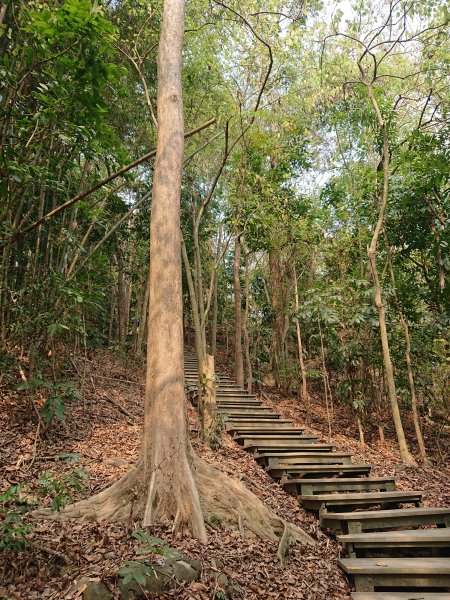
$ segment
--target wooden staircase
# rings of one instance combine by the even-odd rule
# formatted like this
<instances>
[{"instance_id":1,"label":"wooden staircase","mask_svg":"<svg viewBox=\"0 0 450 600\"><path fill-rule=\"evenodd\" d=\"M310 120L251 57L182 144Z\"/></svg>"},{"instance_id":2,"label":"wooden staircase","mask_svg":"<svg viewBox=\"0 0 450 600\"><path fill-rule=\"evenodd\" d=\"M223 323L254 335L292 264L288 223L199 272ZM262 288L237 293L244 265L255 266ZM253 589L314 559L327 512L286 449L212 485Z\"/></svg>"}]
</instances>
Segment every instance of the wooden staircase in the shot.
<instances>
[{"instance_id":1,"label":"wooden staircase","mask_svg":"<svg viewBox=\"0 0 450 600\"><path fill-rule=\"evenodd\" d=\"M253 454L255 459L273 478L278 480L286 492L297 497L304 508L318 512L321 528L334 530L340 533L337 537L348 557L338 561L342 569L354 579L356 591L351 595L356 600L450 600L450 509L424 507L422 503L424 491L396 491L396 477L371 477L371 464L354 463L351 454L336 451L334 445L317 443L317 436L307 435L294 422L284 419L260 400L235 384L230 378L219 376L217 398L218 411L226 417L226 431L245 449ZM196 388L198 381L197 362L194 356L185 355L185 380L189 390ZM424 529L420 527L433 525L437 527Z\"/></svg>"}]
</instances>

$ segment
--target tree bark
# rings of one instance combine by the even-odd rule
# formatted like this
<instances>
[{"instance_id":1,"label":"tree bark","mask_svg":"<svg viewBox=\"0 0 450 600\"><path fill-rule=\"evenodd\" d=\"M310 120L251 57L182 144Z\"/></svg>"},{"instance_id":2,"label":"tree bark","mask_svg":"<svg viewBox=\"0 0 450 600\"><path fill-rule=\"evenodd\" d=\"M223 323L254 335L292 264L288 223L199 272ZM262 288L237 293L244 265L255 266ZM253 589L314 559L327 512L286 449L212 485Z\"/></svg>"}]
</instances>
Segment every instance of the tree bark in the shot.
<instances>
[{"instance_id":1,"label":"tree bark","mask_svg":"<svg viewBox=\"0 0 450 600\"><path fill-rule=\"evenodd\" d=\"M289 267L283 259L279 248L273 248L269 254L270 292L270 300L272 311L272 338L271 342L272 356L272 367L273 373L277 387L287 391L289 387L289 378L287 374L286 368L288 364L288 359L286 349L286 338L289 328L288 306L289 302Z\"/></svg>"},{"instance_id":2,"label":"tree bark","mask_svg":"<svg viewBox=\"0 0 450 600\"><path fill-rule=\"evenodd\" d=\"M402 311L396 290L396 283L395 278L388 241L386 235L386 243L388 255L388 260L391 280L394 298L405 335L405 357L407 368L408 379L411 397L411 404L413 416L413 421L420 454L421 460L424 465L428 464L426 449L422 433L418 408L418 404L411 358L411 342L408 323Z\"/></svg>"},{"instance_id":3,"label":"tree bark","mask_svg":"<svg viewBox=\"0 0 450 600\"><path fill-rule=\"evenodd\" d=\"M249 284L249 262L248 255L246 255L245 260L245 310L243 331L244 335L245 356L247 376L247 390L249 394L252 394L253 388L253 383L252 368L250 350L250 336L248 327L250 303Z\"/></svg>"},{"instance_id":4,"label":"tree bark","mask_svg":"<svg viewBox=\"0 0 450 600\"><path fill-rule=\"evenodd\" d=\"M384 217L388 201L389 185L389 175L390 153L387 129L371 84L367 85L370 100L375 112L380 129L383 136L383 187L379 215L368 251L368 257L374 285L374 301L377 309L385 370L390 404L402 461L408 465L416 465L415 461L409 451L405 436L400 413L388 338L384 306L383 305L382 290L379 279L377 267L377 248L379 236L384 224Z\"/></svg>"},{"instance_id":5,"label":"tree bark","mask_svg":"<svg viewBox=\"0 0 450 600\"><path fill-rule=\"evenodd\" d=\"M236 383L240 386L244 386L244 370L243 359L242 336L241 293L241 287L239 274L241 255L241 240L239 235L237 235L235 241L234 264L234 269L233 273L234 279L234 287L235 299L234 303L235 307L235 373Z\"/></svg>"},{"instance_id":6,"label":"tree bark","mask_svg":"<svg viewBox=\"0 0 450 600\"><path fill-rule=\"evenodd\" d=\"M210 343L210 347L211 355L215 357L216 353L217 345L217 334L218 312L218 299L217 295L218 289L218 276L219 266L217 266L217 269L214 274L213 291L213 301L211 322ZM222 237L222 224L220 224L219 228L216 257L218 261L221 253Z\"/></svg>"},{"instance_id":7,"label":"tree bark","mask_svg":"<svg viewBox=\"0 0 450 600\"><path fill-rule=\"evenodd\" d=\"M148 335L147 367L143 440L140 455L135 466L116 483L93 497L80 501L57 513L49 510L36 511L33 515L56 519L82 518L131 520L139 514L144 527L171 522L175 531L188 532L203 541L207 540L204 519L219 517L224 524L238 521L249 531L265 539L275 540L287 527L292 539L314 544L313 540L299 528L288 524L269 510L239 481L231 479L195 455L189 443L184 382L180 211L181 175L183 156L183 111L181 91L181 56L184 28L184 0L164 0L163 18L158 53L158 135L150 229L150 289Z\"/></svg>"},{"instance_id":8,"label":"tree bark","mask_svg":"<svg viewBox=\"0 0 450 600\"><path fill-rule=\"evenodd\" d=\"M119 243L116 239L116 251L118 274L117 287L118 285L117 294L118 320L119 338L119 342L121 346L125 345L127 324L126 319L126 297L125 282L124 263L122 253L122 247L121 249Z\"/></svg>"},{"instance_id":9,"label":"tree bark","mask_svg":"<svg viewBox=\"0 0 450 600\"><path fill-rule=\"evenodd\" d=\"M143 342L145 338L147 331L148 314L150 285L149 272L148 272L146 277L145 286L144 298L143 300L139 326L136 344L136 352L138 355L142 354Z\"/></svg>"},{"instance_id":10,"label":"tree bark","mask_svg":"<svg viewBox=\"0 0 450 600\"><path fill-rule=\"evenodd\" d=\"M294 268L294 294L295 298L296 318L296 328L298 348L299 362L300 369L302 381L302 388L301 399L305 404L308 411L309 405L309 397L307 387L306 371L304 363L303 354L303 348L301 335L301 331L298 313L299 313L299 301L298 286L295 265Z\"/></svg>"},{"instance_id":11,"label":"tree bark","mask_svg":"<svg viewBox=\"0 0 450 600\"><path fill-rule=\"evenodd\" d=\"M181 76L184 23L184 0L165 0L158 54L158 90L157 97L158 131L157 150L154 174L150 231L150 277L148 337L147 367L143 446L142 450L144 477L148 482L148 490L142 525L147 526L173 519L175 529L189 530L200 539L206 541L206 532L197 488L194 480L187 426L184 380L180 216L181 181L184 146L184 130Z\"/></svg>"},{"instance_id":12,"label":"tree bark","mask_svg":"<svg viewBox=\"0 0 450 600\"><path fill-rule=\"evenodd\" d=\"M331 393L328 382L328 376L326 367L325 356L323 341L323 336L321 324L320 314L318 314L318 325L319 331L321 352L322 372L323 383L325 399L327 416L328 432L327 441L331 443L332 435L332 418L330 406L332 402Z\"/></svg>"}]
</instances>

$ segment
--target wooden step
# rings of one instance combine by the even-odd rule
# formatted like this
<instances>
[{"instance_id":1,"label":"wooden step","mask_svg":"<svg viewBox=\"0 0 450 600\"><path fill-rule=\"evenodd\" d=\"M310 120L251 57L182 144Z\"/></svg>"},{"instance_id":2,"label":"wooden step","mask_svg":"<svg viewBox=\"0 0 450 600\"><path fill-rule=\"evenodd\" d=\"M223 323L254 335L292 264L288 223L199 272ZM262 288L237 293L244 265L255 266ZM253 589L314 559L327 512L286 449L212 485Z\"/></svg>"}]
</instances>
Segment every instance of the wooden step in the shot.
<instances>
[{"instance_id":1,"label":"wooden step","mask_svg":"<svg viewBox=\"0 0 450 600\"><path fill-rule=\"evenodd\" d=\"M312 510L320 510L323 506L327 510L348 507L372 506L393 507L407 503L415 504L417 506L421 505L424 491L380 491L378 492L346 493L302 495L298 497L304 508Z\"/></svg>"},{"instance_id":2,"label":"wooden step","mask_svg":"<svg viewBox=\"0 0 450 600\"><path fill-rule=\"evenodd\" d=\"M226 402L218 401L217 403L217 407L222 409L223 407L224 411L233 410L239 410L242 408L258 408L261 406L250 403L246 401L239 402L239 401Z\"/></svg>"},{"instance_id":3,"label":"wooden step","mask_svg":"<svg viewBox=\"0 0 450 600\"><path fill-rule=\"evenodd\" d=\"M316 476L320 477L323 475L345 475L348 477L358 477L361 475L369 475L373 465L370 465L361 463L355 464L349 465L304 465L297 467L296 479L300 479L302 477L312 477ZM284 481L279 482L284 486Z\"/></svg>"},{"instance_id":4,"label":"wooden step","mask_svg":"<svg viewBox=\"0 0 450 600\"><path fill-rule=\"evenodd\" d=\"M422 529L379 532L370 532L354 534L341 535L337 537L338 540L350 554L358 556L359 551L379 549L384 553L401 548L450 548L450 528L436 528L432 529Z\"/></svg>"},{"instance_id":5,"label":"wooden step","mask_svg":"<svg viewBox=\"0 0 450 600\"><path fill-rule=\"evenodd\" d=\"M327 445L332 447L329 452L321 452L320 457L321 460L325 461L324 464L328 464L330 465L334 464L351 465L352 454L340 452L333 452L332 450L334 446L327 444L320 444L324 449ZM278 462L288 465L292 465L293 467L302 466L304 463L297 460L299 453L298 451L292 452L286 451L284 455L280 451L280 458ZM331 459L329 463L326 462L327 457ZM269 453L276 454L276 451L268 452Z\"/></svg>"},{"instance_id":6,"label":"wooden step","mask_svg":"<svg viewBox=\"0 0 450 600\"><path fill-rule=\"evenodd\" d=\"M250 394L247 390L243 389L238 386L234 387L227 384L218 384L217 386L217 390L219 390L221 394L242 395L247 395L245 396L255 397L255 394Z\"/></svg>"},{"instance_id":7,"label":"wooden step","mask_svg":"<svg viewBox=\"0 0 450 600\"><path fill-rule=\"evenodd\" d=\"M260 433L248 432L250 433L240 432L234 436L234 440L242 445L247 446L263 442L269 444L276 441L288 444L294 444L302 443L306 440L315 442L318 437L305 434L298 430L294 433L288 432L289 433L277 432L264 432Z\"/></svg>"},{"instance_id":8,"label":"wooden step","mask_svg":"<svg viewBox=\"0 0 450 600\"><path fill-rule=\"evenodd\" d=\"M374 587L410 587L419 588L423 587L442 588L450 587L450 558L437 558L422 557L418 558L355 558L341 559L337 562L345 572L354 577L356 591L374 591Z\"/></svg>"},{"instance_id":9,"label":"wooden step","mask_svg":"<svg viewBox=\"0 0 450 600\"><path fill-rule=\"evenodd\" d=\"M276 479L283 478L287 480L294 475L297 479L299 473L303 473L306 466L314 466L314 467L327 465L328 466L337 464L341 465L350 464L343 462L348 460L347 455L339 456L339 453L334 453L324 452L318 453L313 451L307 452L299 452L296 453L295 463L285 463L282 458L274 464L269 463L267 470L272 477Z\"/></svg>"},{"instance_id":10,"label":"wooden step","mask_svg":"<svg viewBox=\"0 0 450 600\"><path fill-rule=\"evenodd\" d=\"M248 434L260 436L261 435L274 434L283 434L287 436L293 436L301 434L305 431L301 428L297 428L290 426L284 426L276 428L277 429L272 428L272 424L268 425L270 426L258 425L254 426L250 425L244 425L242 426L238 425L227 428L228 433L234 432L235 436L239 435Z\"/></svg>"},{"instance_id":11,"label":"wooden step","mask_svg":"<svg viewBox=\"0 0 450 600\"><path fill-rule=\"evenodd\" d=\"M333 452L303 453L300 445L298 449L291 457L287 457L284 459L280 456L278 462L275 466L294 473L297 468L307 464L319 464L323 465L340 464L351 464L352 454ZM268 452L261 451L262 455L263 454Z\"/></svg>"},{"instance_id":12,"label":"wooden step","mask_svg":"<svg viewBox=\"0 0 450 600\"><path fill-rule=\"evenodd\" d=\"M262 402L260 400L248 398L237 399L233 397L230 398L226 397L217 396L216 399L217 405L224 406L236 405L239 406L245 405L248 406L262 406Z\"/></svg>"},{"instance_id":13,"label":"wooden step","mask_svg":"<svg viewBox=\"0 0 450 600\"><path fill-rule=\"evenodd\" d=\"M226 422L225 427L228 432L232 431L236 431L242 427L257 427L268 428L272 431L273 430L277 430L280 428L284 428L287 426L292 426L293 422L288 420L282 419L254 419L245 417L238 420L234 420L231 416Z\"/></svg>"},{"instance_id":14,"label":"wooden step","mask_svg":"<svg viewBox=\"0 0 450 600\"><path fill-rule=\"evenodd\" d=\"M263 438L269 438L271 439L275 437L279 439L288 440L294 439L301 435L305 435L302 429L298 428L286 427L275 429L270 428L272 427L253 427L249 428L245 427L238 427L234 435L235 440L239 437L242 438L259 440Z\"/></svg>"},{"instance_id":15,"label":"wooden step","mask_svg":"<svg viewBox=\"0 0 450 600\"><path fill-rule=\"evenodd\" d=\"M324 512L320 514L320 523L322 527L340 530L344 533L361 533L367 531L373 531L387 529L394 529L402 527L412 527L424 525L438 525L447 527L450 526L450 508L435 508L421 507L419 508L408 508L389 510L348 512L339 513L329 512Z\"/></svg>"},{"instance_id":16,"label":"wooden step","mask_svg":"<svg viewBox=\"0 0 450 600\"><path fill-rule=\"evenodd\" d=\"M240 421L242 419L246 420L253 417L255 421L263 420L266 419L270 421L274 419L281 418L281 415L277 413L265 412L260 412L254 413L252 409L252 411L247 410L231 409L230 411L224 410L217 411L228 416L229 421L234 422Z\"/></svg>"},{"instance_id":17,"label":"wooden step","mask_svg":"<svg viewBox=\"0 0 450 600\"><path fill-rule=\"evenodd\" d=\"M306 479L304 478L292 480L287 480L283 483L283 487L290 493L296 492L299 495L310 495L316 493L322 493L326 491L342 491L363 490L368 491L372 490L387 491L395 491L396 477L386 477L382 478L374 477L366 477L361 479L353 478L336 478Z\"/></svg>"},{"instance_id":18,"label":"wooden step","mask_svg":"<svg viewBox=\"0 0 450 600\"><path fill-rule=\"evenodd\" d=\"M446 592L410 592L412 591L404 592L392 591L394 592L352 592L351 597L355 600L450 600L450 595Z\"/></svg>"},{"instance_id":19,"label":"wooden step","mask_svg":"<svg viewBox=\"0 0 450 600\"><path fill-rule=\"evenodd\" d=\"M243 414L247 413L249 415L269 415L274 414L270 408L264 407L252 407L245 409L243 408L231 409L227 412L235 411L237 413ZM220 412L223 412L222 408Z\"/></svg>"},{"instance_id":20,"label":"wooden step","mask_svg":"<svg viewBox=\"0 0 450 600\"><path fill-rule=\"evenodd\" d=\"M299 455L299 451L275 451L271 449L265 452L259 452L254 455L255 460L260 464L267 467L271 467L280 464L287 464L300 469L309 468L308 465L302 464L295 464L296 457ZM339 471L341 466L345 470L355 465L349 465L329 464L325 465L319 464L310 468L324 469L329 467L331 473ZM330 453L333 448L332 444L314 444L318 452ZM304 451L303 445L301 451ZM292 463L289 461L295 461ZM302 475L298 475L300 478Z\"/></svg>"},{"instance_id":21,"label":"wooden step","mask_svg":"<svg viewBox=\"0 0 450 600\"><path fill-rule=\"evenodd\" d=\"M232 397L235 398L241 399L243 398L254 399L257 397L253 394L248 394L247 392L243 391L242 392L234 390L229 390L223 389L219 387L217 390L217 397L228 398Z\"/></svg>"},{"instance_id":22,"label":"wooden step","mask_svg":"<svg viewBox=\"0 0 450 600\"><path fill-rule=\"evenodd\" d=\"M275 451L280 451L285 450L292 451L300 449L301 452L301 446L306 443L314 443L318 440L317 436L306 434L300 434L294 437L281 438L275 434L272 436L267 436L259 438L254 437L248 438L245 436L240 436L247 439L245 443L241 440L245 449L252 452L257 451L263 452L272 450Z\"/></svg>"},{"instance_id":23,"label":"wooden step","mask_svg":"<svg viewBox=\"0 0 450 600\"><path fill-rule=\"evenodd\" d=\"M216 396L216 400L217 404L225 405L232 404L243 405L247 405L257 407L263 407L262 401L255 398L245 397L246 396L241 397L229 396L223 396L219 394Z\"/></svg>"}]
</instances>

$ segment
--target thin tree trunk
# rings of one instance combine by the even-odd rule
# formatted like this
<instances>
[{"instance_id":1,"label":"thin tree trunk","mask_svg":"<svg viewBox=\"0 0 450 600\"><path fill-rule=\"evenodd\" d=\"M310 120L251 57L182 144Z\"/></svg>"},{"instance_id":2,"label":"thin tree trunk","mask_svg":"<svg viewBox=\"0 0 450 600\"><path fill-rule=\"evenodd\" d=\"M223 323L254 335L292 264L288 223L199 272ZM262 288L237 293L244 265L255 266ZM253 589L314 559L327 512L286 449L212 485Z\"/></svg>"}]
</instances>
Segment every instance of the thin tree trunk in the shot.
<instances>
[{"instance_id":1,"label":"thin tree trunk","mask_svg":"<svg viewBox=\"0 0 450 600\"><path fill-rule=\"evenodd\" d=\"M379 236L384 224L384 218L388 200L390 152L389 147L387 129L371 84L367 84L367 88L372 105L375 111L380 129L383 136L383 186L381 204L377 221L368 251L368 257L374 285L374 301L377 309L385 370L392 415L398 441L401 459L406 465L416 465L415 461L410 452L407 444L400 413L388 338L384 306L383 305L382 290L379 279L377 265L377 248Z\"/></svg>"},{"instance_id":2,"label":"thin tree trunk","mask_svg":"<svg viewBox=\"0 0 450 600\"><path fill-rule=\"evenodd\" d=\"M357 415L357 422L359 434L360 441L361 445L365 446L365 440L364 431L362 425L361 419L359 415Z\"/></svg>"},{"instance_id":3,"label":"thin tree trunk","mask_svg":"<svg viewBox=\"0 0 450 600\"><path fill-rule=\"evenodd\" d=\"M326 368L325 355L324 351L323 338L321 323L320 315L318 313L318 323L320 339L321 351L322 372L324 392L325 397L327 418L328 430L328 442L330 442L332 437L332 426L331 419L329 391L329 387L327 379L328 378Z\"/></svg>"},{"instance_id":4,"label":"thin tree trunk","mask_svg":"<svg viewBox=\"0 0 450 600\"><path fill-rule=\"evenodd\" d=\"M247 390L249 394L252 394L253 383L252 370L250 351L250 338L248 326L249 318L249 307L250 303L249 290L249 263L248 254L245 257L245 310L243 330L244 336L244 342L245 354L247 377Z\"/></svg>"},{"instance_id":5,"label":"thin tree trunk","mask_svg":"<svg viewBox=\"0 0 450 600\"><path fill-rule=\"evenodd\" d=\"M188 287L191 305L194 329L194 336L198 367L198 405L202 432L204 428L204 423L203 418L204 414L203 397L203 379L202 374L204 370L204 365L206 358L206 350L203 343L198 305L197 290L193 280L192 273L186 248L182 239L182 255Z\"/></svg>"},{"instance_id":6,"label":"thin tree trunk","mask_svg":"<svg viewBox=\"0 0 450 600\"><path fill-rule=\"evenodd\" d=\"M147 329L148 310L149 300L149 287L150 285L149 272L146 277L145 284L145 288L144 295L140 317L139 329L138 330L136 346L136 352L138 355L142 354L143 342L144 341Z\"/></svg>"},{"instance_id":7,"label":"thin tree trunk","mask_svg":"<svg viewBox=\"0 0 450 600\"><path fill-rule=\"evenodd\" d=\"M388 241L386 235L386 244L388 256L388 261L394 298L405 336L405 356L407 368L408 379L411 397L411 403L413 415L413 421L420 454L421 460L424 465L428 464L426 449L421 429L417 398L414 377L411 360L411 343L408 324L405 318L399 302L396 290L396 283L395 278Z\"/></svg>"},{"instance_id":8,"label":"thin tree trunk","mask_svg":"<svg viewBox=\"0 0 450 600\"><path fill-rule=\"evenodd\" d=\"M122 249L121 249L118 241L116 241L116 251L118 274L117 287L118 285L117 296L118 319L119 339L119 343L122 347L125 344L127 323L126 322L126 304L125 281L124 266L123 262Z\"/></svg>"},{"instance_id":9,"label":"thin tree trunk","mask_svg":"<svg viewBox=\"0 0 450 600\"><path fill-rule=\"evenodd\" d=\"M211 330L210 341L211 355L215 357L216 353L217 345L217 333L218 311L218 299L217 295L218 289L218 271L219 269L218 265L214 275L213 292L213 306L211 322ZM220 256L221 251L222 239L222 224L220 224L219 229L218 235L217 250L216 255L218 261Z\"/></svg>"},{"instance_id":10,"label":"thin tree trunk","mask_svg":"<svg viewBox=\"0 0 450 600\"><path fill-rule=\"evenodd\" d=\"M182 241L182 254L190 298L191 304L194 328L196 353L198 364L198 405L201 427L202 438L204 442L210 443L216 430L217 422L216 391L216 379L214 369L214 357L207 354L207 351L204 332L204 324L201 323L200 318L199 304L202 300L197 297L196 292L196 287L194 283L187 253L184 241Z\"/></svg>"},{"instance_id":11,"label":"thin tree trunk","mask_svg":"<svg viewBox=\"0 0 450 600\"><path fill-rule=\"evenodd\" d=\"M299 301L298 286L295 265L294 266L294 292L295 300L296 316L295 320L296 324L297 341L298 347L299 363L302 381L302 389L301 398L305 405L308 412L309 409L309 396L307 388L307 382L305 364L304 366L303 351L300 323L298 313L299 315Z\"/></svg>"},{"instance_id":12,"label":"thin tree trunk","mask_svg":"<svg viewBox=\"0 0 450 600\"><path fill-rule=\"evenodd\" d=\"M204 370L203 375L204 379L203 408L203 424L202 431L203 437L206 442L212 443L217 429L217 414L216 391L216 381L214 361L214 356L207 354L204 363Z\"/></svg>"},{"instance_id":13,"label":"thin tree trunk","mask_svg":"<svg viewBox=\"0 0 450 600\"><path fill-rule=\"evenodd\" d=\"M240 386L244 386L244 369L243 360L242 337L241 292L240 275L239 271L240 267L241 251L241 242L239 234L235 239L234 266L233 277L234 275L234 287L235 299L234 303L235 311L235 373L236 383Z\"/></svg>"}]
</instances>

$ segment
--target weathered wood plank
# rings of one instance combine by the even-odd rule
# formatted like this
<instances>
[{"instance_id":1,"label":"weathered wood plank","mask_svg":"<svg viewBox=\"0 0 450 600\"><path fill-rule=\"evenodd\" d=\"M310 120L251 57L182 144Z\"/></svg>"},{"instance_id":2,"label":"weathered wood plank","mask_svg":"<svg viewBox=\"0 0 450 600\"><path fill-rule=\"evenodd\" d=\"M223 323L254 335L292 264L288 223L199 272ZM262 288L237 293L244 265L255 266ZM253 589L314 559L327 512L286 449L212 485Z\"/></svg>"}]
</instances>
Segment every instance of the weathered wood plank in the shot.
<instances>
[{"instance_id":1,"label":"weathered wood plank","mask_svg":"<svg viewBox=\"0 0 450 600\"><path fill-rule=\"evenodd\" d=\"M271 450L276 451L289 451L298 450L302 451L302 445L313 443L318 440L317 436L300 434L293 438L284 438L282 439L276 436L272 438L267 437L263 438L246 438L246 436L241 440L246 450L250 451L254 451L258 450L262 452Z\"/></svg>"},{"instance_id":2,"label":"weathered wood plank","mask_svg":"<svg viewBox=\"0 0 450 600\"><path fill-rule=\"evenodd\" d=\"M320 494L306 495L297 496L305 509L319 510L322 506L327 509L336 507L338 508L346 506L348 507L386 505L410 503L418 505L421 504L424 492L422 491L380 491L378 492L348 493Z\"/></svg>"},{"instance_id":3,"label":"weathered wood plank","mask_svg":"<svg viewBox=\"0 0 450 600\"><path fill-rule=\"evenodd\" d=\"M403 574L430 575L437 574L450 575L450 558L445 558L421 557L419 558L367 558L355 559L351 558L345 559L340 559L338 562L347 574L380 574L378 573Z\"/></svg>"},{"instance_id":4,"label":"weathered wood plank","mask_svg":"<svg viewBox=\"0 0 450 600\"><path fill-rule=\"evenodd\" d=\"M284 463L286 457L295 457L305 452L318 452L322 453L329 452L335 447L329 444L321 444L314 443L310 444L301 444L301 452L297 451L292 452L289 450L273 451L273 449L269 449L264 452L258 452L254 453L254 459L261 465L266 467L270 466L274 466L280 463Z\"/></svg>"},{"instance_id":5,"label":"weathered wood plank","mask_svg":"<svg viewBox=\"0 0 450 600\"><path fill-rule=\"evenodd\" d=\"M395 552L399 549L405 548L430 549L434 551L445 548L450 548L450 528L437 528L435 529L427 529L407 530L380 532L369 532L358 534L353 534L341 535L337 537L338 540L350 554L358 556L362 551L367 550L382 549L383 553Z\"/></svg>"},{"instance_id":6,"label":"weathered wood plank","mask_svg":"<svg viewBox=\"0 0 450 600\"><path fill-rule=\"evenodd\" d=\"M300 428L294 428L290 426L283 425L275 429L273 427L273 422L268 425L261 424L251 425L235 425L226 428L228 433L234 432L235 436L245 434L277 434L282 433L288 435L297 435L302 434L304 430Z\"/></svg>"},{"instance_id":7,"label":"weathered wood plank","mask_svg":"<svg viewBox=\"0 0 450 600\"><path fill-rule=\"evenodd\" d=\"M310 495L327 491L340 491L363 490L367 491L374 490L381 490L391 491L395 490L396 481L396 477L366 477L358 479L353 477L351 478L338 478L309 479L302 478L291 481L286 481L282 482L283 487L289 484L289 492L294 490L300 495Z\"/></svg>"},{"instance_id":8,"label":"weathered wood plank","mask_svg":"<svg viewBox=\"0 0 450 600\"><path fill-rule=\"evenodd\" d=\"M280 442L286 446L294 446L300 443L302 445L306 442L315 442L318 438L315 436L309 436L303 434L299 431L293 433L273 432L272 433L266 432L257 433L251 432L239 432L234 436L234 440L241 445L244 445L245 449L252 445L257 446L260 444L271 445L269 446L275 445L275 442Z\"/></svg>"},{"instance_id":9,"label":"weathered wood plank","mask_svg":"<svg viewBox=\"0 0 450 600\"><path fill-rule=\"evenodd\" d=\"M292 472L296 476L288 481L294 481L303 477L316 475L318 477L325 475L335 475L338 477L343 475L356 477L369 475L372 467L371 464L361 463L353 463L349 464L337 464L293 465L294 468Z\"/></svg>"},{"instance_id":10,"label":"weathered wood plank","mask_svg":"<svg viewBox=\"0 0 450 600\"><path fill-rule=\"evenodd\" d=\"M421 557L419 558L359 558L341 559L337 562L345 572L354 577L356 591L374 591L375 587L439 587L445 587L450 586L450 558L435 558Z\"/></svg>"},{"instance_id":11,"label":"weathered wood plank","mask_svg":"<svg viewBox=\"0 0 450 600\"><path fill-rule=\"evenodd\" d=\"M340 530L344 533L361 533L365 531L375 531L381 529L395 529L401 527L412 527L431 524L450 527L450 509L446 508L435 508L421 507L419 508L407 508L390 510L368 511L348 512L338 513L323 511L320 514L320 523L322 527L331 528Z\"/></svg>"},{"instance_id":12,"label":"weathered wood plank","mask_svg":"<svg viewBox=\"0 0 450 600\"><path fill-rule=\"evenodd\" d=\"M396 592L355 592L351 593L352 600L450 600L450 595L446 592L410 592L412 591L402 592L394 591Z\"/></svg>"},{"instance_id":13,"label":"weathered wood plank","mask_svg":"<svg viewBox=\"0 0 450 600\"><path fill-rule=\"evenodd\" d=\"M225 426L227 432L238 430L242 427L254 427L271 428L274 430L288 426L292 426L292 421L287 420L283 419L262 419L243 418L238 420L234 420L231 417L226 421Z\"/></svg>"},{"instance_id":14,"label":"weathered wood plank","mask_svg":"<svg viewBox=\"0 0 450 600\"><path fill-rule=\"evenodd\" d=\"M274 464L269 463L267 470L274 479L282 478L287 480L291 477L299 478L309 470L304 468L309 466L316 467L325 467L328 469L333 465L352 466L350 461L344 457L342 458L329 459L330 454L325 452L321 453L307 452L309 453L302 453L302 457L298 453L298 458L295 459L295 463L286 463L281 459ZM366 473L370 472L370 465L355 465L363 468L361 472ZM321 472L310 468L310 471Z\"/></svg>"}]
</instances>

